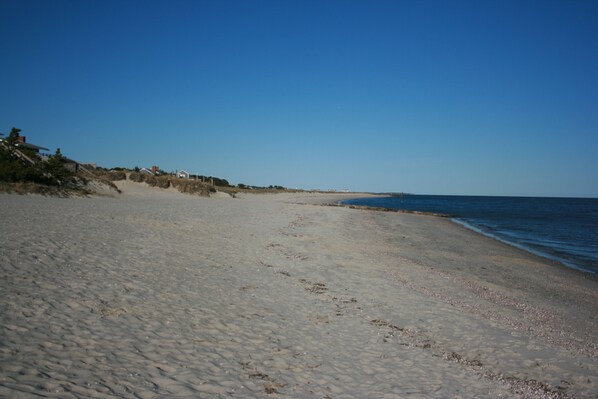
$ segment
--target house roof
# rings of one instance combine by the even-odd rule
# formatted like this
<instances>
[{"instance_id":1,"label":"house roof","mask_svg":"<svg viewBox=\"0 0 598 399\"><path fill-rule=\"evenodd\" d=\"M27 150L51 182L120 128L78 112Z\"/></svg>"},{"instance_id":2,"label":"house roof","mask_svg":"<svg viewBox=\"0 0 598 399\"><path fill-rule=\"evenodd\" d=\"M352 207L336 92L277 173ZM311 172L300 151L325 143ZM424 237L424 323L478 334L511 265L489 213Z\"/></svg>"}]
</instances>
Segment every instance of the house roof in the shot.
<instances>
[{"instance_id":1,"label":"house roof","mask_svg":"<svg viewBox=\"0 0 598 399\"><path fill-rule=\"evenodd\" d=\"M40 150L49 151L49 149L44 147L39 146L32 144L24 142L17 142L15 146L20 147L35 150Z\"/></svg>"}]
</instances>

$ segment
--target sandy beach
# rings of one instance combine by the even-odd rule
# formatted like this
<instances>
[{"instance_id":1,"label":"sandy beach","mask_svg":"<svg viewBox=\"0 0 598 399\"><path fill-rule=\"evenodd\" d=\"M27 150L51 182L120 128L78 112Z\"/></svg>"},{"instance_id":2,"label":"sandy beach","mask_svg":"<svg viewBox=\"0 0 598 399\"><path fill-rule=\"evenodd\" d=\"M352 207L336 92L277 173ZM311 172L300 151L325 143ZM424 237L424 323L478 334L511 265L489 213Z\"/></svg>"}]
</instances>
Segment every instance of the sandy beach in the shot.
<instances>
[{"instance_id":1,"label":"sandy beach","mask_svg":"<svg viewBox=\"0 0 598 399\"><path fill-rule=\"evenodd\" d=\"M320 194L241 195L237 198L202 198L127 182L117 182L124 193L117 198L61 198L0 194L0 293L0 397L13 398L232 398L598 398L598 279L537 257L468 230L444 218L321 206L343 196Z\"/></svg>"}]
</instances>

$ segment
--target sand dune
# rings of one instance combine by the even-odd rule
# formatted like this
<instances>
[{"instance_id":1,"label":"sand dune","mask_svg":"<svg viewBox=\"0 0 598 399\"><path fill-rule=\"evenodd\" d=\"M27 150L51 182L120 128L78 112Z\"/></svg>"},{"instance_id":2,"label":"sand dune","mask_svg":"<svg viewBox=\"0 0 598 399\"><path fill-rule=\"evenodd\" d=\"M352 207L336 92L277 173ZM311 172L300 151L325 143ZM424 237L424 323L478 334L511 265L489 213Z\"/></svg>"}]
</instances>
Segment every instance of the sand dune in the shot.
<instances>
[{"instance_id":1,"label":"sand dune","mask_svg":"<svg viewBox=\"0 0 598 399\"><path fill-rule=\"evenodd\" d=\"M320 194L245 195L240 198L201 198L124 182L121 198L54 198L0 194L1 245L0 316L0 397L106 398L110 397L145 398L176 397L368 398L598 397L598 280L545 261L472 232L441 218L308 205L337 198Z\"/></svg>"}]
</instances>

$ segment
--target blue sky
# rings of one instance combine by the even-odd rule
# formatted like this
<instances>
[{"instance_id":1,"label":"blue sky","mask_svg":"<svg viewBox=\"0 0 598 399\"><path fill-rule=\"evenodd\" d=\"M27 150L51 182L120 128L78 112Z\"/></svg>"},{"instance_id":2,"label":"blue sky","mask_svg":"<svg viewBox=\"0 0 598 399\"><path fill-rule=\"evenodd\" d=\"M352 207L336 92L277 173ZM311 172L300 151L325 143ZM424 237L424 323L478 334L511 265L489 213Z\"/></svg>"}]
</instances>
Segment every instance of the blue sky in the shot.
<instances>
[{"instance_id":1,"label":"blue sky","mask_svg":"<svg viewBox=\"0 0 598 399\"><path fill-rule=\"evenodd\" d=\"M109 167L158 165L165 170L183 170L226 178L232 183L326 189L331 188L370 191L400 191L427 194L578 196L598 197L598 1L252 1L0 1L0 132L7 133L13 125L22 129L30 142L52 148L59 147L68 157Z\"/></svg>"}]
</instances>

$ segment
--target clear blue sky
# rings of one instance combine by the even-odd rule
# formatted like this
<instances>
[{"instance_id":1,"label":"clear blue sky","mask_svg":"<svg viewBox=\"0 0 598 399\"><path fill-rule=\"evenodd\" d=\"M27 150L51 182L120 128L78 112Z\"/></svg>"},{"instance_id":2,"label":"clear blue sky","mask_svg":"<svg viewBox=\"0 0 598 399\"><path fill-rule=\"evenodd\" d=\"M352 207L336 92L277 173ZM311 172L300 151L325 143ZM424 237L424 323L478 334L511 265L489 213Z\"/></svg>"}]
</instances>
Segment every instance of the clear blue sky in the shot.
<instances>
[{"instance_id":1,"label":"clear blue sky","mask_svg":"<svg viewBox=\"0 0 598 399\"><path fill-rule=\"evenodd\" d=\"M220 1L0 1L0 132L7 133L13 125L22 129L30 142L56 149L75 159L108 167L157 165L166 170L180 169L226 178L232 183L310 188L449 194L575 196L598 197L598 1Z\"/></svg>"}]
</instances>

